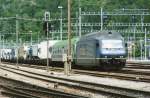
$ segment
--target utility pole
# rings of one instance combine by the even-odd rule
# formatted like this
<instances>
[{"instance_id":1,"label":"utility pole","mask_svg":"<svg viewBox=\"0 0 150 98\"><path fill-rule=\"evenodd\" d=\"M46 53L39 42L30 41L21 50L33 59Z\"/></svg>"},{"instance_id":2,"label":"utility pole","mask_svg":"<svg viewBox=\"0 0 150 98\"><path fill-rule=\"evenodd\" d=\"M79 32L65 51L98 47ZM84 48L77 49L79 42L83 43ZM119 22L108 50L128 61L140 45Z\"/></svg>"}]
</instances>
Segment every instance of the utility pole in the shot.
<instances>
[{"instance_id":1,"label":"utility pole","mask_svg":"<svg viewBox=\"0 0 150 98\"><path fill-rule=\"evenodd\" d=\"M0 64L1 66L1 62L2 52L2 46L1 41L2 43L1 38L2 35L0 35Z\"/></svg>"},{"instance_id":2,"label":"utility pole","mask_svg":"<svg viewBox=\"0 0 150 98\"><path fill-rule=\"evenodd\" d=\"M140 48L141 56L141 61L142 59L143 53L142 55L143 50L142 39L140 41L141 50Z\"/></svg>"},{"instance_id":3,"label":"utility pole","mask_svg":"<svg viewBox=\"0 0 150 98\"><path fill-rule=\"evenodd\" d=\"M103 8L101 8L101 32L103 29Z\"/></svg>"},{"instance_id":4,"label":"utility pole","mask_svg":"<svg viewBox=\"0 0 150 98\"><path fill-rule=\"evenodd\" d=\"M2 49L4 49L4 34L3 36L2 45Z\"/></svg>"},{"instance_id":5,"label":"utility pole","mask_svg":"<svg viewBox=\"0 0 150 98\"><path fill-rule=\"evenodd\" d=\"M16 65L18 68L18 36L19 30L18 23L19 25L18 20L18 15L16 13L16 44L17 54L16 52L17 56L16 61Z\"/></svg>"},{"instance_id":6,"label":"utility pole","mask_svg":"<svg viewBox=\"0 0 150 98\"><path fill-rule=\"evenodd\" d=\"M81 25L81 20L82 22L81 18L82 20L81 15L81 7L79 7L79 36L80 38L82 36L81 32L82 30Z\"/></svg>"},{"instance_id":7,"label":"utility pole","mask_svg":"<svg viewBox=\"0 0 150 98\"><path fill-rule=\"evenodd\" d=\"M82 31L81 24L81 18L82 20L81 13L81 5L80 0L78 0L78 3L79 7L78 5L79 9L79 37L81 37L82 36L81 31Z\"/></svg>"},{"instance_id":8,"label":"utility pole","mask_svg":"<svg viewBox=\"0 0 150 98\"><path fill-rule=\"evenodd\" d=\"M135 46L136 42L136 38L135 31L136 33L135 28L137 27L134 27L134 47L133 45L134 49L133 57L134 61L136 59L135 54L136 49L135 48L136 44Z\"/></svg>"},{"instance_id":9,"label":"utility pole","mask_svg":"<svg viewBox=\"0 0 150 98\"><path fill-rule=\"evenodd\" d=\"M30 46L32 46L32 31L29 31L30 37Z\"/></svg>"},{"instance_id":10,"label":"utility pole","mask_svg":"<svg viewBox=\"0 0 150 98\"><path fill-rule=\"evenodd\" d=\"M68 51L67 56L67 61L65 62L64 71L65 69L65 74L68 75L69 75L69 71L71 71L71 62L72 58L71 53L71 0L68 0L68 49L67 53Z\"/></svg>"},{"instance_id":11,"label":"utility pole","mask_svg":"<svg viewBox=\"0 0 150 98\"><path fill-rule=\"evenodd\" d=\"M2 51L4 48L4 35L0 35L0 64L2 64L1 60L2 58Z\"/></svg>"},{"instance_id":12,"label":"utility pole","mask_svg":"<svg viewBox=\"0 0 150 98\"><path fill-rule=\"evenodd\" d=\"M63 7L62 6L58 6L58 7L60 10L61 15L60 16L60 40L62 40L62 9Z\"/></svg>"},{"instance_id":13,"label":"utility pole","mask_svg":"<svg viewBox=\"0 0 150 98\"><path fill-rule=\"evenodd\" d=\"M50 12L45 12L44 19L44 20L46 23L46 28L47 42L47 71L49 71L49 26L50 16Z\"/></svg>"},{"instance_id":14,"label":"utility pole","mask_svg":"<svg viewBox=\"0 0 150 98\"><path fill-rule=\"evenodd\" d=\"M144 20L144 16L142 14L141 16L141 31L143 32Z\"/></svg>"},{"instance_id":15,"label":"utility pole","mask_svg":"<svg viewBox=\"0 0 150 98\"><path fill-rule=\"evenodd\" d=\"M78 19L78 12L76 12L76 29L75 33L76 31L75 36L78 36L78 22L79 24Z\"/></svg>"},{"instance_id":16,"label":"utility pole","mask_svg":"<svg viewBox=\"0 0 150 98\"><path fill-rule=\"evenodd\" d=\"M39 38L40 30L38 33L38 45L39 43Z\"/></svg>"},{"instance_id":17,"label":"utility pole","mask_svg":"<svg viewBox=\"0 0 150 98\"><path fill-rule=\"evenodd\" d=\"M147 57L147 31L145 27L145 61Z\"/></svg>"}]
</instances>

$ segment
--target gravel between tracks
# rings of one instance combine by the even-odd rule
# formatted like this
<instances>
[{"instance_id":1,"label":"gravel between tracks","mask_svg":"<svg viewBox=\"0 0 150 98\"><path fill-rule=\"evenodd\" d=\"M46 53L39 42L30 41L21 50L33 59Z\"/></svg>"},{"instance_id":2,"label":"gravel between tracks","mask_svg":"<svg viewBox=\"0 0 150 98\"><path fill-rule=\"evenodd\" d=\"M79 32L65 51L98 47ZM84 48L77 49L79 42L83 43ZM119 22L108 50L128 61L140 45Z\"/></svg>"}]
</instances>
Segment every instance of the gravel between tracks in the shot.
<instances>
[{"instance_id":1,"label":"gravel between tracks","mask_svg":"<svg viewBox=\"0 0 150 98\"><path fill-rule=\"evenodd\" d=\"M96 77L85 75L76 74L72 74L69 76L64 75L62 72L46 72L45 70L35 69L33 68L19 67L19 69L29 71L33 73L43 74L44 75L54 77L64 78L74 80L80 81L84 81L94 83L113 86L119 87L133 89L134 91L134 89L138 90L145 91L149 92L150 90L150 85L149 83L139 82L129 81L116 79L108 78ZM13 68L16 68L16 66L5 64L3 65L7 66L6 65ZM33 79L31 78L32 79L27 79L28 81ZM42 84L43 85L46 83ZM8 76L10 76L9 74ZM139 98L141 98L140 96ZM54 74L51 74L52 73Z\"/></svg>"},{"instance_id":2,"label":"gravel between tracks","mask_svg":"<svg viewBox=\"0 0 150 98\"><path fill-rule=\"evenodd\" d=\"M106 78L100 77L96 77L85 75L76 74L72 74L69 76L64 75L64 73L58 72L54 72L50 71L52 72L46 72L45 70L35 69L33 68L19 67L25 70L29 70L27 71L31 70L29 71L34 72L46 75L51 76L64 78L76 80L85 81L94 83L98 83L101 84L114 86L128 88L133 89L146 91L150 91L150 83L141 82L131 81L123 80L108 78L104 77ZM14 67L13 65L12 67ZM51 74L52 73L54 74Z\"/></svg>"}]
</instances>

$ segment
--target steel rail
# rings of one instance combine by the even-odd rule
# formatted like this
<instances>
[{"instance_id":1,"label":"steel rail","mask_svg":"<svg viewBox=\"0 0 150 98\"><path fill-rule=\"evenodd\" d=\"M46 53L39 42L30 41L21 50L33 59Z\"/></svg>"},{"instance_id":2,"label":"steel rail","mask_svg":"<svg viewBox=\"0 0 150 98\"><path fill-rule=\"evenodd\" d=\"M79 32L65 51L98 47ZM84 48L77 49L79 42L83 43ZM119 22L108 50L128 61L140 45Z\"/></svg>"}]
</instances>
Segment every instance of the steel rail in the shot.
<instances>
[{"instance_id":1,"label":"steel rail","mask_svg":"<svg viewBox=\"0 0 150 98\"><path fill-rule=\"evenodd\" d=\"M18 90L13 87L4 85L2 85L0 86L6 90L1 92L3 94L8 94L9 96L9 94L15 97L26 98L40 98L40 97L32 95L32 94L27 93L23 91Z\"/></svg>"},{"instance_id":2,"label":"steel rail","mask_svg":"<svg viewBox=\"0 0 150 98\"><path fill-rule=\"evenodd\" d=\"M107 77L120 79L125 80L137 81L142 82L146 82L150 83L150 72L139 71L128 69L130 68L126 68L120 71L104 72L89 70L73 69L73 72L78 74L82 74L94 76L99 77ZM28 65L24 64L23 67L28 67L32 68L41 69L45 70L45 66L33 65ZM54 71L63 71L63 68L59 68L57 67L56 69L56 67L49 70Z\"/></svg>"},{"instance_id":3,"label":"steel rail","mask_svg":"<svg viewBox=\"0 0 150 98\"><path fill-rule=\"evenodd\" d=\"M2 94L7 96L11 96L13 98L36 98L34 97L27 96L17 93L15 93L7 91L1 91Z\"/></svg>"},{"instance_id":4,"label":"steel rail","mask_svg":"<svg viewBox=\"0 0 150 98\"><path fill-rule=\"evenodd\" d=\"M56 84L56 80L59 85L64 85L74 87L78 87L79 89L79 87L83 89L84 87L84 89L88 89L93 91L102 92L102 91L105 92L113 94L112 93L116 96L117 96L117 95L126 97L131 98L129 97L134 98L134 97L137 98L137 97L141 95L145 95L145 94L149 96L150 96L149 92L150 94L150 92L146 91L137 90L133 89L124 88L120 87L111 86L100 84L98 84L87 82L75 80L62 78L52 76L39 74L40 73L30 72L25 70L13 68L8 68L9 67L7 66L4 67L8 67L6 68L4 68L0 67L3 69L11 71L13 71L9 69L17 70L15 71L15 73L17 73L16 71L18 71L18 70L21 71L30 73L46 77L50 79L51 78L55 79L53 80L43 79L44 81L55 82ZM69 85L65 83L65 81L69 82L80 83L80 85L70 84ZM35 78L38 79L37 77L34 77L30 75L29 77ZM125 94L123 94L119 91L123 91ZM64 82L61 81L61 82L57 80L63 80ZM22 74L25 75L25 74L26 73ZM39 79L41 79L40 77ZM110 89L111 87L111 91ZM126 90L126 93L125 92ZM138 94L135 94L136 93ZM139 94L140 92L140 95Z\"/></svg>"},{"instance_id":5,"label":"steel rail","mask_svg":"<svg viewBox=\"0 0 150 98\"><path fill-rule=\"evenodd\" d=\"M56 83L56 81L46 80L46 79L43 79L38 77L34 77L35 76L25 75L24 73L21 73L21 72L16 72L17 71L17 69L10 68L9 70L8 67L7 68L4 68L4 66L0 66L1 69L5 70L16 74L19 74L19 75L26 76L26 77L34 78L34 79L39 79L39 80L44 81L45 80L45 81L53 82L53 83ZM57 94L63 97L65 97L65 98L88 98L84 96L80 96L81 95L71 94L71 93L67 93L54 89L53 90L50 89L47 89L48 90L53 92L56 92L56 94ZM14 70L16 70L15 72ZM20 82L19 80L18 81ZM46 88L43 88L46 89ZM3 78L5 78L3 77ZM6 67L6 66L5 66ZM11 70L10 70L11 69ZM12 69L13 69L13 70ZM23 71L23 70L22 70Z\"/></svg>"},{"instance_id":6,"label":"steel rail","mask_svg":"<svg viewBox=\"0 0 150 98\"><path fill-rule=\"evenodd\" d=\"M102 72L95 70L89 70L85 69L87 70L82 70L77 68L73 69L73 72L76 73L85 74L93 76L102 77L108 77L120 79L129 80L142 82L146 82L150 83L150 79L149 75L150 77L150 72L146 71L141 71L133 70L127 67L120 71L114 71L106 72L102 71ZM22 64L24 65L20 64L22 67L28 67L32 68L41 69L45 70L45 66L36 65ZM49 69L52 71L63 71L63 68L54 67ZM6 63L9 64L14 64L12 63Z\"/></svg>"}]
</instances>

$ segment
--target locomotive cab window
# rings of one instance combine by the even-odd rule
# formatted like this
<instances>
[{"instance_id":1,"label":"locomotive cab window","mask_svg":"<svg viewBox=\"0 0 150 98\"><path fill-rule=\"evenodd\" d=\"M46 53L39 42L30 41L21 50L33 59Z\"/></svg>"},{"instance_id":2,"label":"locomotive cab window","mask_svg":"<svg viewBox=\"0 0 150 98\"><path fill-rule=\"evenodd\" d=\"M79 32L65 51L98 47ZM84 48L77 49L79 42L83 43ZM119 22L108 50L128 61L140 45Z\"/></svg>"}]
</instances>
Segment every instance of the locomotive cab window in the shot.
<instances>
[{"instance_id":1,"label":"locomotive cab window","mask_svg":"<svg viewBox=\"0 0 150 98\"><path fill-rule=\"evenodd\" d=\"M102 40L102 48L109 48L107 49L114 48L123 48L123 45L122 40Z\"/></svg>"}]
</instances>

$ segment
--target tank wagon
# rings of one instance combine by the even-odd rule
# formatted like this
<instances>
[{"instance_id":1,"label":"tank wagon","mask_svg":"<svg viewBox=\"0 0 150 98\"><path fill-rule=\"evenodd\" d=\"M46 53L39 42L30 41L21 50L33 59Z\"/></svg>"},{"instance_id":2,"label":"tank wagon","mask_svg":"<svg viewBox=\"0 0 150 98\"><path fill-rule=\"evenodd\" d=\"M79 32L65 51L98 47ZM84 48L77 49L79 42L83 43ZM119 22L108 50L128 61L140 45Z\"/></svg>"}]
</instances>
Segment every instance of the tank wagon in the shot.
<instances>
[{"instance_id":1,"label":"tank wagon","mask_svg":"<svg viewBox=\"0 0 150 98\"><path fill-rule=\"evenodd\" d=\"M30 46L23 44L25 45L20 46L18 49L18 54L19 60L26 60L27 59L29 54L28 55L29 47Z\"/></svg>"},{"instance_id":2,"label":"tank wagon","mask_svg":"<svg viewBox=\"0 0 150 98\"><path fill-rule=\"evenodd\" d=\"M28 58L24 60L24 63L34 64L41 65L46 65L47 61L47 41L43 41L38 44L35 44L31 46L30 45L27 53L28 57ZM58 41L55 40L49 40L48 43L49 44L48 47L48 57L50 64L51 62L51 54L53 45Z\"/></svg>"},{"instance_id":3,"label":"tank wagon","mask_svg":"<svg viewBox=\"0 0 150 98\"><path fill-rule=\"evenodd\" d=\"M38 63L39 64L46 65L47 61L47 41L43 41L39 43L38 46L38 50L35 51L39 52L37 54L38 58L38 62L36 59L36 65ZM50 64L51 62L52 49L53 45L58 41L56 40L49 40L48 43L49 44L48 47L48 57ZM33 49L33 51L34 51L34 50Z\"/></svg>"},{"instance_id":4,"label":"tank wagon","mask_svg":"<svg viewBox=\"0 0 150 98\"><path fill-rule=\"evenodd\" d=\"M38 55L38 44L33 45L29 46L28 55L29 53L28 58L29 59L38 59L39 58Z\"/></svg>"},{"instance_id":5,"label":"tank wagon","mask_svg":"<svg viewBox=\"0 0 150 98\"><path fill-rule=\"evenodd\" d=\"M1 49L1 59L7 61L10 59L11 59L11 49L7 48L5 49Z\"/></svg>"}]
</instances>

